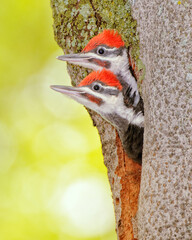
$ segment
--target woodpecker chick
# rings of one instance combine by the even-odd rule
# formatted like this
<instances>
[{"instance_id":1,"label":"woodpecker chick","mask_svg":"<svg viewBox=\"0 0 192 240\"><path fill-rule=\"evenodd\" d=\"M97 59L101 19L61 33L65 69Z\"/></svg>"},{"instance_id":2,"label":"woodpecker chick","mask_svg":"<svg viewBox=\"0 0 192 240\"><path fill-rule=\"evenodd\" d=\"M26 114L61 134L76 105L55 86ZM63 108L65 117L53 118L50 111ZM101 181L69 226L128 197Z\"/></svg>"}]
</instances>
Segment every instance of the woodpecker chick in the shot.
<instances>
[{"instance_id":1,"label":"woodpecker chick","mask_svg":"<svg viewBox=\"0 0 192 240\"><path fill-rule=\"evenodd\" d=\"M124 148L129 157L140 164L141 164L142 158L143 137L144 117L142 111L142 103L137 105L136 107L133 107L134 97L135 99L135 93L130 96L131 91L131 87L127 88L125 91L121 83L112 72L103 69L102 71L93 72L83 79L77 87L62 86L54 85L50 87L54 90L60 92L66 95L87 107L88 108L93 110L101 115L105 119L109 122L116 128L118 132ZM124 94L127 94L126 103L124 100ZM141 97L139 101L142 101Z\"/></svg>"},{"instance_id":2,"label":"woodpecker chick","mask_svg":"<svg viewBox=\"0 0 192 240\"><path fill-rule=\"evenodd\" d=\"M131 97L135 92L134 105L135 106L139 103L140 97L137 86L137 83L135 78L132 74L131 68L129 64L128 51L126 47L124 42L119 34L113 30L105 30L99 34L91 39L87 45L82 51L81 53L64 55L57 57L60 60L64 61L81 66L92 69L96 71L101 70L104 68L114 73L121 82L122 86L127 85L126 86L131 86Z\"/></svg>"}]
</instances>

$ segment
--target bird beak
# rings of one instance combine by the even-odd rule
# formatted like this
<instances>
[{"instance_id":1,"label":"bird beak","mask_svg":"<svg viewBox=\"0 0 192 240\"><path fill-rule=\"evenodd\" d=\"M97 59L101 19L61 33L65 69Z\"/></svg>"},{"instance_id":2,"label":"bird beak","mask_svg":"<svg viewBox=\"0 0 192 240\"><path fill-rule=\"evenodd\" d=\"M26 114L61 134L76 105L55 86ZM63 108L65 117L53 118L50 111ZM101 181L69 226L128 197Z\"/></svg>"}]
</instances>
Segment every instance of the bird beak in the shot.
<instances>
[{"instance_id":1,"label":"bird beak","mask_svg":"<svg viewBox=\"0 0 192 240\"><path fill-rule=\"evenodd\" d=\"M84 96L82 95L85 94L85 91L84 91L79 87L62 86L60 86L62 85L53 85L49 86L52 87L50 88L56 91L66 95L70 97L75 99L79 97L80 97Z\"/></svg>"},{"instance_id":2,"label":"bird beak","mask_svg":"<svg viewBox=\"0 0 192 240\"><path fill-rule=\"evenodd\" d=\"M54 85L50 85L51 89L52 89L63 94L64 94L69 97L75 100L81 104L83 104L85 106L94 110L94 109L95 108L91 107L91 103L97 104L98 106L102 103L102 99L95 96L84 88L82 87L74 87L66 86Z\"/></svg>"},{"instance_id":3,"label":"bird beak","mask_svg":"<svg viewBox=\"0 0 192 240\"><path fill-rule=\"evenodd\" d=\"M77 54L68 54L59 56L56 58L62 61L68 61L69 63L78 64L88 62L88 60L92 58L92 57L87 55L84 53L81 53Z\"/></svg>"},{"instance_id":4,"label":"bird beak","mask_svg":"<svg viewBox=\"0 0 192 240\"><path fill-rule=\"evenodd\" d=\"M98 71L96 70L101 70L103 68L107 68L111 65L110 64L108 61L104 61L104 60L98 58L98 56L94 53L85 53L81 52L83 53L74 54L70 54L59 56L58 55L57 59L64 61L87 68L88 68Z\"/></svg>"}]
</instances>

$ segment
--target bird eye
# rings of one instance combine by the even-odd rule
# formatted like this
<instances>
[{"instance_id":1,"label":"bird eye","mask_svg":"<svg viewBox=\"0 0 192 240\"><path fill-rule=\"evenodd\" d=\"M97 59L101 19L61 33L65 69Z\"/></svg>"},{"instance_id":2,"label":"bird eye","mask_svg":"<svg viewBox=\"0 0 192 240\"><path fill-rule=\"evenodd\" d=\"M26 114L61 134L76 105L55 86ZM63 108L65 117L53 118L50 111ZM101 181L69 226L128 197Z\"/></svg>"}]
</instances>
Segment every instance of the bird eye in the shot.
<instances>
[{"instance_id":1,"label":"bird eye","mask_svg":"<svg viewBox=\"0 0 192 240\"><path fill-rule=\"evenodd\" d=\"M102 48L101 47L98 51L98 53L102 55L103 53L104 55L105 50Z\"/></svg>"},{"instance_id":2,"label":"bird eye","mask_svg":"<svg viewBox=\"0 0 192 240\"><path fill-rule=\"evenodd\" d=\"M97 91L100 89L100 86L96 84L96 85L93 86L93 89Z\"/></svg>"}]
</instances>

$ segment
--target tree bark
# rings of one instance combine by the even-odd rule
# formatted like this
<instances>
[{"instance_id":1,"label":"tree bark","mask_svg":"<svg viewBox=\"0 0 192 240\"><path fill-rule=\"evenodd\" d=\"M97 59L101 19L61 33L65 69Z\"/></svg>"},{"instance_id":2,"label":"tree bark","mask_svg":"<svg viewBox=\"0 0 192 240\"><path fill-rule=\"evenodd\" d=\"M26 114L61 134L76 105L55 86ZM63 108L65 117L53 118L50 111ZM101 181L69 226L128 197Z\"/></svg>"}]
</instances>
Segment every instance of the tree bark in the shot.
<instances>
[{"instance_id":1,"label":"tree bark","mask_svg":"<svg viewBox=\"0 0 192 240\"><path fill-rule=\"evenodd\" d=\"M192 1L158 1L136 0L133 9L133 15L137 21L140 40L140 46L141 58L146 67L146 74L143 86L143 94L145 109L145 124L144 143L142 176L138 216L138 235L139 239L149 239L192 240Z\"/></svg>"},{"instance_id":2,"label":"tree bark","mask_svg":"<svg viewBox=\"0 0 192 240\"><path fill-rule=\"evenodd\" d=\"M78 52L82 50L91 38L96 35L104 29L116 29L122 36L127 47L131 45L131 52L132 60L136 65L138 79L138 83L142 81L144 74L144 68L141 61L139 59L139 47L138 36L136 32L136 22L132 17L129 3L123 0L117 0L113 1L107 0L100 1L92 0L83 0L79 1L75 0L70 1L64 0L52 0L51 4L53 11L54 25L53 23L55 39L59 45L64 51L64 53ZM89 111L94 123L98 130L101 139L104 162L108 170L108 176L112 192L116 221L116 229L119 240L134 240L137 233L137 227L135 217L138 206L138 200L140 185L141 167L126 156L122 147L118 134L114 128L97 114L91 111ZM82 68L70 65L68 65L68 71L71 77L73 86L77 84L87 75L88 71Z\"/></svg>"},{"instance_id":3,"label":"tree bark","mask_svg":"<svg viewBox=\"0 0 192 240\"><path fill-rule=\"evenodd\" d=\"M132 59L136 64L139 88L143 79L144 72L143 62L146 68L145 80L143 86L143 95L145 110L145 123L143 159L143 163L139 209L137 214L137 201L139 193L141 168L124 154L119 137L114 128L103 120L100 116L90 111L94 124L98 129L100 135L105 164L108 170L108 175L113 197L115 211L117 235L119 240L140 239L179 239L192 240L192 134L192 24L192 12L190 0L184 0L180 1L172 0L159 1L135 0L132 5L133 15L137 22L133 19L131 10L128 1L118 0L111 1L107 0L98 1L94 0L70 0L52 0L55 38L65 53L77 52L81 51L91 38L104 29L116 29L122 35L127 47L131 46ZM75 85L87 75L88 71L68 64L68 69L72 79L72 84ZM137 23L140 36L140 49L136 27ZM138 59L140 50L142 62Z\"/></svg>"}]
</instances>

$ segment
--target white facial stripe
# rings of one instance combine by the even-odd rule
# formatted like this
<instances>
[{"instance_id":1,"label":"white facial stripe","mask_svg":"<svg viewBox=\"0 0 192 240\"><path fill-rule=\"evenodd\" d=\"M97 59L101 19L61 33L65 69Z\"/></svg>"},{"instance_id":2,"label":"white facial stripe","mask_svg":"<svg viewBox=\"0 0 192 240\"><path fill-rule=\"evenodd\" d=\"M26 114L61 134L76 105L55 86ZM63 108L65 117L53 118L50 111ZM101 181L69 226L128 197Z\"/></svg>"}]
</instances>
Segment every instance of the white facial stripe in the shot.
<instances>
[{"instance_id":1,"label":"white facial stripe","mask_svg":"<svg viewBox=\"0 0 192 240\"><path fill-rule=\"evenodd\" d=\"M99 109L101 114L103 115L113 113L117 113L121 118L126 120L128 125L129 124L131 123L143 128L144 124L144 117L142 113L143 112L140 112L136 114L133 108L127 108L124 104L123 96L121 92L119 95L120 96L103 96L102 94L96 93L96 97L97 96L103 99L102 109ZM102 110L102 114L101 112Z\"/></svg>"},{"instance_id":2,"label":"white facial stripe","mask_svg":"<svg viewBox=\"0 0 192 240\"><path fill-rule=\"evenodd\" d=\"M112 54L109 56L108 57L104 55L100 55L96 53L92 52L87 52L86 55L87 57L94 58L98 59L102 61L107 61L111 62L113 55L115 58L116 54ZM107 49L108 52L114 53L112 52L116 49L115 48L113 49L109 49L111 50Z\"/></svg>"},{"instance_id":3,"label":"white facial stripe","mask_svg":"<svg viewBox=\"0 0 192 240\"><path fill-rule=\"evenodd\" d=\"M137 114L136 115L133 109L134 108L121 107L123 108L118 108L118 111L117 111L120 117L127 120L128 124L131 124L129 123L136 125L140 127L144 127L144 117L142 113L143 112L140 112Z\"/></svg>"},{"instance_id":4,"label":"white facial stripe","mask_svg":"<svg viewBox=\"0 0 192 240\"><path fill-rule=\"evenodd\" d=\"M116 47L110 48L112 47L107 48L107 47L100 45L102 46L98 46L97 51L100 49L103 49L109 53L112 53L116 50L118 49ZM99 54L99 53L98 52L98 54ZM102 55L102 54L101 53L101 55Z\"/></svg>"},{"instance_id":5,"label":"white facial stripe","mask_svg":"<svg viewBox=\"0 0 192 240\"><path fill-rule=\"evenodd\" d=\"M119 95L120 96L108 95L107 96L103 94L98 92L94 92L94 96L103 100L102 111L105 113L111 113L113 109L114 110L118 113L117 114L128 121L128 123L132 123L136 125L143 126L144 122L144 117L142 113L142 112L135 114L133 108L127 108L124 104L123 96L121 92ZM93 95L93 90L90 90L92 89L86 87L82 87L82 91L84 89L85 92L90 94ZM108 86L104 88L112 89L116 89L113 87L108 87Z\"/></svg>"},{"instance_id":6,"label":"white facial stripe","mask_svg":"<svg viewBox=\"0 0 192 240\"><path fill-rule=\"evenodd\" d=\"M132 122L136 116L137 114L136 115L133 109L134 108L128 108L124 105L124 101L122 93L121 96L118 100L119 102L117 104L118 108L116 110L118 115L127 120L129 122L127 123L132 123Z\"/></svg>"},{"instance_id":7,"label":"white facial stripe","mask_svg":"<svg viewBox=\"0 0 192 240\"><path fill-rule=\"evenodd\" d=\"M85 91L85 92L95 96L99 98L101 98L107 100L109 96L107 95L106 97L105 94L95 91L94 91L88 87L81 87L81 89ZM105 86L107 85L104 86L102 85L103 88L111 90L117 90L117 88L115 87ZM100 85L99 83L98 85Z\"/></svg>"},{"instance_id":8,"label":"white facial stripe","mask_svg":"<svg viewBox=\"0 0 192 240\"><path fill-rule=\"evenodd\" d=\"M117 90L117 88L116 87L108 86L105 85L104 88L106 89L113 90Z\"/></svg>"},{"instance_id":9,"label":"white facial stripe","mask_svg":"<svg viewBox=\"0 0 192 240\"><path fill-rule=\"evenodd\" d=\"M143 116L142 112L139 112L134 118L132 122L132 124L136 125L140 127L144 127L144 114Z\"/></svg>"}]
</instances>

